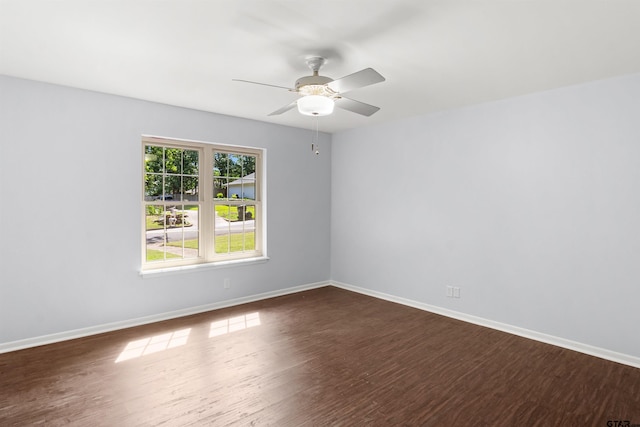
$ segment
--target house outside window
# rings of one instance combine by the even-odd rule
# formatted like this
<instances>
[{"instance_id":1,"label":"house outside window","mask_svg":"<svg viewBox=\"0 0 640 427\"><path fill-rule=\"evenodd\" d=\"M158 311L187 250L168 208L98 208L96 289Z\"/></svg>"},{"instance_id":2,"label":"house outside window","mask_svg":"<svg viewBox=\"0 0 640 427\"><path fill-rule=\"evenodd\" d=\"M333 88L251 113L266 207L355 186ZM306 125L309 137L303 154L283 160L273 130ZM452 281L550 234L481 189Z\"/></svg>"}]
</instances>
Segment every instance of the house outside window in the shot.
<instances>
[{"instance_id":1,"label":"house outside window","mask_svg":"<svg viewBox=\"0 0 640 427\"><path fill-rule=\"evenodd\" d=\"M150 137L143 137L143 198L142 202L143 236L142 271L162 268L259 258L265 255L263 236L264 198L262 176L264 153L263 149Z\"/></svg>"}]
</instances>

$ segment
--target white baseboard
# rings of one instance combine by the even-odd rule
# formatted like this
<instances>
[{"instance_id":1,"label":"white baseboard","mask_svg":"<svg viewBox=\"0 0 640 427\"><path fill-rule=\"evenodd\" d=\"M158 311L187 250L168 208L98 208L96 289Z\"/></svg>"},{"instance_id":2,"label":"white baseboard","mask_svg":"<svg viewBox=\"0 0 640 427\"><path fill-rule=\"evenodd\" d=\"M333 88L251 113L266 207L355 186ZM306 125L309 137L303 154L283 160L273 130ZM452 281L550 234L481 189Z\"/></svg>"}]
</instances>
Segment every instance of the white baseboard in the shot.
<instances>
[{"instance_id":1,"label":"white baseboard","mask_svg":"<svg viewBox=\"0 0 640 427\"><path fill-rule=\"evenodd\" d=\"M334 281L331 281L330 285L340 288L408 306L441 315L481 326L487 327L541 342L572 350L593 356L638 368L640 368L640 358L585 344L510 325L455 311L388 294Z\"/></svg>"},{"instance_id":2,"label":"white baseboard","mask_svg":"<svg viewBox=\"0 0 640 427\"><path fill-rule=\"evenodd\" d=\"M261 300L285 295L322 287L329 286L330 282L327 281L308 284L229 300L148 316L89 327L10 342L0 343L0 354L8 352L54 343L137 326L191 315Z\"/></svg>"},{"instance_id":3,"label":"white baseboard","mask_svg":"<svg viewBox=\"0 0 640 427\"><path fill-rule=\"evenodd\" d=\"M459 320L509 333L608 360L638 368L640 368L640 358L585 344L506 324L459 312L396 296L335 281L313 283L224 301L143 317L68 331L10 342L0 343L0 353L14 351L88 336L191 315L261 300L328 286L332 286L412 307Z\"/></svg>"}]
</instances>

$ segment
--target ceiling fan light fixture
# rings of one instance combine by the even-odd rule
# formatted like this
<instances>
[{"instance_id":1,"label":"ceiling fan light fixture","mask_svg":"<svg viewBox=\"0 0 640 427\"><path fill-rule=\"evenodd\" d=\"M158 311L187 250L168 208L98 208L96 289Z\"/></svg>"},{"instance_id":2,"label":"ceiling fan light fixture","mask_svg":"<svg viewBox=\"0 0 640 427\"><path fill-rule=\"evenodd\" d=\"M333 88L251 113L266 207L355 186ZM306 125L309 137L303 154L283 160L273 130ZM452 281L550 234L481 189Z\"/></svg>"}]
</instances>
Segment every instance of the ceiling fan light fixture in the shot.
<instances>
[{"instance_id":1,"label":"ceiling fan light fixture","mask_svg":"<svg viewBox=\"0 0 640 427\"><path fill-rule=\"evenodd\" d=\"M332 114L334 107L334 100L325 96L319 95L307 95L309 96L304 96L298 99L297 104L298 110L301 114L311 116L324 116Z\"/></svg>"}]
</instances>

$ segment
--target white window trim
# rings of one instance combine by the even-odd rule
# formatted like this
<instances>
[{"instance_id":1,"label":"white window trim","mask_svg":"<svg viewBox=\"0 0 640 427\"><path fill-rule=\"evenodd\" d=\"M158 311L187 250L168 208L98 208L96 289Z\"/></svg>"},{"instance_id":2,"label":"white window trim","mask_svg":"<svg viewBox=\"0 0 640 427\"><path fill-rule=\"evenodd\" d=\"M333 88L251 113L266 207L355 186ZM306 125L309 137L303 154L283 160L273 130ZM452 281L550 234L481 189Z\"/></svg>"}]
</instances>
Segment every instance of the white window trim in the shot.
<instances>
[{"instance_id":1,"label":"white window trim","mask_svg":"<svg viewBox=\"0 0 640 427\"><path fill-rule=\"evenodd\" d=\"M141 263L140 274L144 276L198 270L206 268L226 268L259 263L263 263L269 260L267 255L266 224L266 149L255 147L233 145L146 135L142 135L141 151L142 155L141 181L142 185L141 206L141 235L142 239L141 250ZM145 200L145 158L145 145L151 145L199 150L199 201L190 203L185 201L179 203L199 205L199 256L195 258L162 261L156 262L146 262L147 243L146 238L146 208L148 204ZM255 223L255 251L240 252L229 254L216 254L214 245L210 237L214 235L214 217L215 205L214 201L213 176L209 171L213 171L214 160L213 151L247 154L257 157L256 164L255 204L256 214L254 219ZM230 205L243 203L228 200ZM209 239L212 243L207 243L204 239Z\"/></svg>"}]
</instances>

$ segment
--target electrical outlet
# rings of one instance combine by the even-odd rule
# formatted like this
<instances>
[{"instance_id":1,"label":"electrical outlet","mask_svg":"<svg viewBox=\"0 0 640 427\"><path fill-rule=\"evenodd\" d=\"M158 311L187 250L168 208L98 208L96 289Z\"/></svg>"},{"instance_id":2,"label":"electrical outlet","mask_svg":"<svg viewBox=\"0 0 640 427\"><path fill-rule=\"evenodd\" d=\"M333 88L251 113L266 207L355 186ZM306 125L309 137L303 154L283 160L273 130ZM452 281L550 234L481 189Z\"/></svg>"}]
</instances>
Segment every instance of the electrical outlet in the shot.
<instances>
[{"instance_id":1,"label":"electrical outlet","mask_svg":"<svg viewBox=\"0 0 640 427\"><path fill-rule=\"evenodd\" d=\"M458 287L453 287L453 297L456 298L460 298L460 288Z\"/></svg>"},{"instance_id":2,"label":"electrical outlet","mask_svg":"<svg viewBox=\"0 0 640 427\"><path fill-rule=\"evenodd\" d=\"M224 289L229 289L231 285L231 281L230 278L225 278L224 281Z\"/></svg>"},{"instance_id":3,"label":"electrical outlet","mask_svg":"<svg viewBox=\"0 0 640 427\"><path fill-rule=\"evenodd\" d=\"M446 286L446 296L449 297L453 297L453 287L451 286Z\"/></svg>"}]
</instances>

